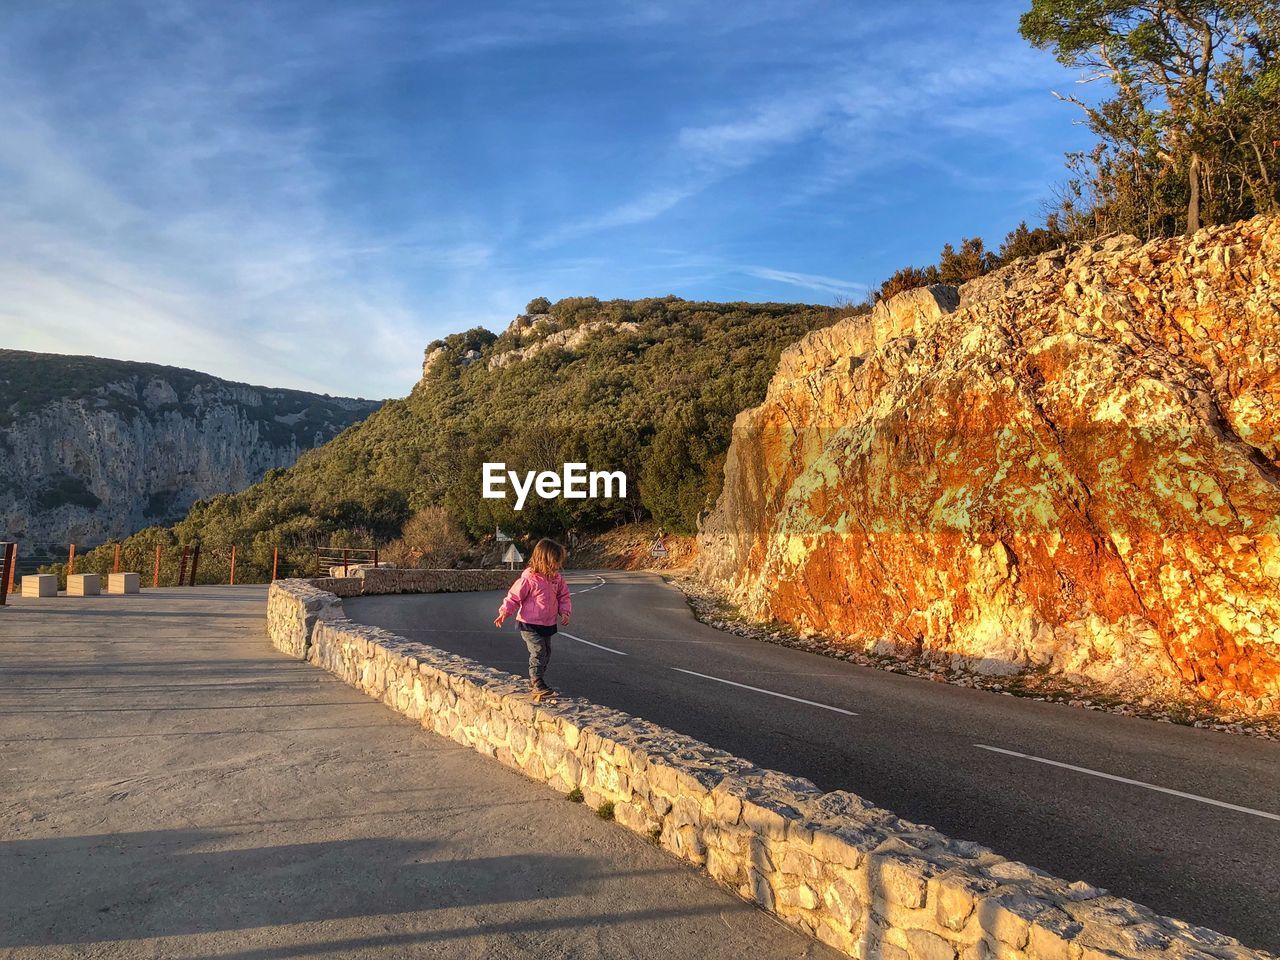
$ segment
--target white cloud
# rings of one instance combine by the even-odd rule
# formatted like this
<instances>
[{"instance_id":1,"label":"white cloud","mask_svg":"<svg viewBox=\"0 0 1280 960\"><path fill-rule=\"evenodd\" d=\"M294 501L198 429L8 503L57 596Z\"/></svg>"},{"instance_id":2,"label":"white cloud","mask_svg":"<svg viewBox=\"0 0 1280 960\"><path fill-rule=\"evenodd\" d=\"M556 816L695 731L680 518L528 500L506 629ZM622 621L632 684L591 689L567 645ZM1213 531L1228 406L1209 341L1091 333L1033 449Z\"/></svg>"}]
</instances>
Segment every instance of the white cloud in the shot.
<instances>
[{"instance_id":1,"label":"white cloud","mask_svg":"<svg viewBox=\"0 0 1280 960\"><path fill-rule=\"evenodd\" d=\"M760 266L743 266L740 271L748 275L780 283L840 296L853 296L865 292L868 288L866 284L858 282L814 274L782 270Z\"/></svg>"},{"instance_id":2,"label":"white cloud","mask_svg":"<svg viewBox=\"0 0 1280 960\"><path fill-rule=\"evenodd\" d=\"M621 203L617 206L602 213L569 222L547 231L533 240L533 247L541 249L556 246L566 241L608 229L639 224L658 218L698 191L699 187L693 183L678 186L662 187Z\"/></svg>"},{"instance_id":3,"label":"white cloud","mask_svg":"<svg viewBox=\"0 0 1280 960\"><path fill-rule=\"evenodd\" d=\"M809 135L830 117L834 104L829 92L824 95L811 93L771 98L753 106L745 117L722 123L681 129L677 137L678 146L689 154L695 163L709 163L731 168L749 164L773 147L792 143Z\"/></svg>"}]
</instances>

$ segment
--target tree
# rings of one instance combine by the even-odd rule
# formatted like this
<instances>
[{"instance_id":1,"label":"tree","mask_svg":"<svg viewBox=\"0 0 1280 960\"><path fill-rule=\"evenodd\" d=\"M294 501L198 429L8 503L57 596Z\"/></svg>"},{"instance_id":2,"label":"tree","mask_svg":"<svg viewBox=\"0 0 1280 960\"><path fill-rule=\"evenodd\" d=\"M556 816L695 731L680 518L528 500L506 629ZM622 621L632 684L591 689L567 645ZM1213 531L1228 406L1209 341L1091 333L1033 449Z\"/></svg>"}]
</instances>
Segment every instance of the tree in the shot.
<instances>
[{"instance_id":1,"label":"tree","mask_svg":"<svg viewBox=\"0 0 1280 960\"><path fill-rule=\"evenodd\" d=\"M526 306L525 313L529 315L547 314L550 310L552 305L549 299L545 297L537 297L530 301Z\"/></svg>"},{"instance_id":2,"label":"tree","mask_svg":"<svg viewBox=\"0 0 1280 960\"><path fill-rule=\"evenodd\" d=\"M931 265L922 269L911 266L901 268L881 284L875 294L876 301L890 299L900 293L939 282L938 270L936 266Z\"/></svg>"},{"instance_id":3,"label":"tree","mask_svg":"<svg viewBox=\"0 0 1280 960\"><path fill-rule=\"evenodd\" d=\"M1090 71L1084 82L1108 80L1114 89L1113 97L1093 105L1073 96L1062 97L1084 109L1090 128L1102 139L1102 151L1073 156L1074 169L1090 168L1092 182L1076 183L1075 192L1097 208L1113 205L1125 210L1127 222L1116 226L1142 233L1169 232L1162 208L1177 198L1184 204L1179 226L1193 232L1206 220L1221 222L1279 209L1280 76L1275 55L1280 42L1280 15L1273 0L1035 0L1019 22L1022 35L1037 48L1050 49L1064 66Z\"/></svg>"},{"instance_id":4,"label":"tree","mask_svg":"<svg viewBox=\"0 0 1280 960\"><path fill-rule=\"evenodd\" d=\"M1056 213L1050 213L1046 219L1046 225L1032 229L1023 221L1007 235L1001 246L998 259L1002 264L1011 262L1020 258L1040 255L1063 245L1068 241L1068 237L1060 229L1060 219Z\"/></svg>"},{"instance_id":5,"label":"tree","mask_svg":"<svg viewBox=\"0 0 1280 960\"><path fill-rule=\"evenodd\" d=\"M962 239L960 250L956 251L950 243L945 244L941 252L937 271L940 282L957 286L988 273L998 265L994 256L985 249L984 241L979 237Z\"/></svg>"}]
</instances>

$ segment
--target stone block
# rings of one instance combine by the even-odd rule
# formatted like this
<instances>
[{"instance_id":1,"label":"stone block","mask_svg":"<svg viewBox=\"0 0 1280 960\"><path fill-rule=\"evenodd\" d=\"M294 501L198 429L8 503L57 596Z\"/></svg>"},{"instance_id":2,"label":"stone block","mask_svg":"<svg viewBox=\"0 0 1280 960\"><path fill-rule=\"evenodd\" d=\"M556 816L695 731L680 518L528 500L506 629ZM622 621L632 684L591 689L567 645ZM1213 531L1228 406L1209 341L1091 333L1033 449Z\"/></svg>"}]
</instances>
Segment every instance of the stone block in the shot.
<instances>
[{"instance_id":1,"label":"stone block","mask_svg":"<svg viewBox=\"0 0 1280 960\"><path fill-rule=\"evenodd\" d=\"M106 592L110 594L139 594L140 584L139 574L135 572L109 573Z\"/></svg>"},{"instance_id":2,"label":"stone block","mask_svg":"<svg viewBox=\"0 0 1280 960\"><path fill-rule=\"evenodd\" d=\"M52 574L23 575L21 585L21 595L25 598L52 597L56 596L58 591L58 583L57 576Z\"/></svg>"},{"instance_id":3,"label":"stone block","mask_svg":"<svg viewBox=\"0 0 1280 960\"><path fill-rule=\"evenodd\" d=\"M98 596L101 592L101 578L99 574L86 573L68 575L67 590L67 596Z\"/></svg>"},{"instance_id":4,"label":"stone block","mask_svg":"<svg viewBox=\"0 0 1280 960\"><path fill-rule=\"evenodd\" d=\"M913 960L956 960L956 948L945 939L937 934L926 930L908 930L906 934L909 954Z\"/></svg>"}]
</instances>

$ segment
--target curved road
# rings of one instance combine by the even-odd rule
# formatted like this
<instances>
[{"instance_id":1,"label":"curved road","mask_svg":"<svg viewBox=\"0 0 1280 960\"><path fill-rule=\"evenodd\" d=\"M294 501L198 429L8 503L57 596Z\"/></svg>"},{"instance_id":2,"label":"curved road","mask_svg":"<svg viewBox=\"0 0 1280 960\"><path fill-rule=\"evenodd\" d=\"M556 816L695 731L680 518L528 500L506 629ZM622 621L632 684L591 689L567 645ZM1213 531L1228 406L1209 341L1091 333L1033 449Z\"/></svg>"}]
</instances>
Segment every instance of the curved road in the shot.
<instances>
[{"instance_id":1,"label":"curved road","mask_svg":"<svg viewBox=\"0 0 1280 960\"><path fill-rule=\"evenodd\" d=\"M1083 879L1168 914L1231 934L1251 946L1280 952L1280 744L1057 705L910 678L728 634L697 622L678 591L651 573L569 573L575 608L572 624L554 639L548 682L558 690L645 717L770 768L807 777L824 789L849 789L910 819L983 844L1070 880ZM525 650L511 623L501 631L491 625L501 594L487 593L363 597L344 601L350 617L520 675L525 673Z\"/></svg>"}]
</instances>

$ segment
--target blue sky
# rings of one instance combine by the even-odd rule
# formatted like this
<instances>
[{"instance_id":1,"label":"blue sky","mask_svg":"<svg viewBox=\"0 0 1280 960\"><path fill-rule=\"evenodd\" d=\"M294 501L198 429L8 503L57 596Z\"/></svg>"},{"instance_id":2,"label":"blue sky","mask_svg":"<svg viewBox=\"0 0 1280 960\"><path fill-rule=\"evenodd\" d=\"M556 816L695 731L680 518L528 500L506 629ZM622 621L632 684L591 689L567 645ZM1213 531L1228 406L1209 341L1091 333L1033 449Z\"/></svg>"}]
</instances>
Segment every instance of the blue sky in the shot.
<instances>
[{"instance_id":1,"label":"blue sky","mask_svg":"<svg viewBox=\"0 0 1280 960\"><path fill-rule=\"evenodd\" d=\"M1017 36L1017 18L1028 3L662 2L145 2L10 0L0 19L0 346L171 363L249 382L377 397L404 395L418 376L422 349L432 338L480 324L499 331L535 295L829 302L862 292L904 264L932 262L943 243L978 234L995 243L1022 218L1034 219L1064 173L1061 154L1088 142L1074 111L1051 96L1077 79Z\"/></svg>"}]
</instances>

